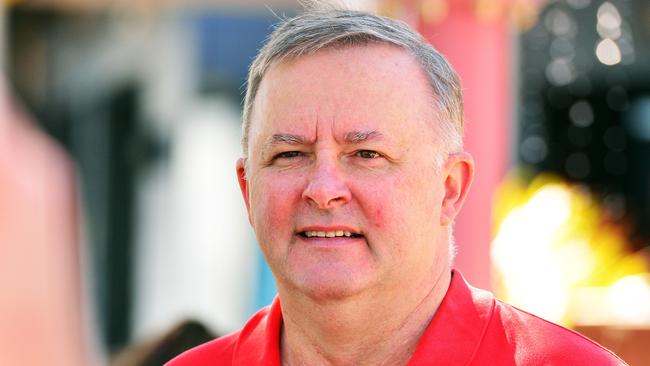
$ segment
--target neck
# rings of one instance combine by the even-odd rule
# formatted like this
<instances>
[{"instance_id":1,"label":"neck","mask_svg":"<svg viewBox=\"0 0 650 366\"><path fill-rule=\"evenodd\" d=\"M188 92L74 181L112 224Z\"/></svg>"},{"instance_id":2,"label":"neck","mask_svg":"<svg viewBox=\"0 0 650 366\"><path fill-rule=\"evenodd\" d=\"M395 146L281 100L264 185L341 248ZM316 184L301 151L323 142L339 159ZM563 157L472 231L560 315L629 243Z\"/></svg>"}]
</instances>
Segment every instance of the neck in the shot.
<instances>
[{"instance_id":1,"label":"neck","mask_svg":"<svg viewBox=\"0 0 650 366\"><path fill-rule=\"evenodd\" d=\"M449 286L451 275L449 269L445 268L424 284L415 288L407 286L398 286L400 293L381 291L382 297L375 293L328 301L318 301L308 297L285 292L280 287L280 296L282 300L283 326L281 337L281 356L283 365L405 365L417 347L418 343L438 308Z\"/></svg>"}]
</instances>

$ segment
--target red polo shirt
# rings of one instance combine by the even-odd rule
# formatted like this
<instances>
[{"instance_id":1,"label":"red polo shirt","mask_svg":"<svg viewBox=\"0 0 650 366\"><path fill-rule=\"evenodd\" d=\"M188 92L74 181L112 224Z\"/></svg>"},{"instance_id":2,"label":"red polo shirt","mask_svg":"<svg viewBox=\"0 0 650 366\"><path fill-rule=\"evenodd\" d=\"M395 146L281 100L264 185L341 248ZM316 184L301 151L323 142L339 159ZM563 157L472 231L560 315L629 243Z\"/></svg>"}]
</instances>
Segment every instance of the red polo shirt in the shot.
<instances>
[{"instance_id":1,"label":"red polo shirt","mask_svg":"<svg viewBox=\"0 0 650 366\"><path fill-rule=\"evenodd\" d=\"M497 300L490 292L470 287L458 271L453 271L450 286L438 310L419 343L408 365L553 365L627 365L622 360L608 350L578 333L549 322ZM271 305L257 312L241 330L235 332L185 352L166 365L172 366L193 365L257 365L280 366L279 340L282 317L280 301L276 298Z\"/></svg>"}]
</instances>

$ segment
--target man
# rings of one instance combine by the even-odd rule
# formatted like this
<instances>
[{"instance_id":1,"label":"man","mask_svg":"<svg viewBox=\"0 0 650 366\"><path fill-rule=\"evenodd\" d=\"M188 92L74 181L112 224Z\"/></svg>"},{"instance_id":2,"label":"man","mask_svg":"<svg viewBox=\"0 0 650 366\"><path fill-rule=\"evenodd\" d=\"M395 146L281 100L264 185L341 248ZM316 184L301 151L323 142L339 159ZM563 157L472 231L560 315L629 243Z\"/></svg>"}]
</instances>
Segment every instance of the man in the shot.
<instances>
[{"instance_id":1,"label":"man","mask_svg":"<svg viewBox=\"0 0 650 366\"><path fill-rule=\"evenodd\" d=\"M237 164L237 173L250 221L277 282L279 295L270 307L260 311L241 330L184 353L169 364L174 365L463 365L473 364L508 365L624 365L614 354L577 334L495 300L492 294L470 287L450 265L453 256L452 225L467 194L473 175L473 159L462 148L462 98L459 78L443 57L408 27L396 21L359 12L338 10L313 10L283 23L273 34L251 67L244 110L243 157Z\"/></svg>"}]
</instances>

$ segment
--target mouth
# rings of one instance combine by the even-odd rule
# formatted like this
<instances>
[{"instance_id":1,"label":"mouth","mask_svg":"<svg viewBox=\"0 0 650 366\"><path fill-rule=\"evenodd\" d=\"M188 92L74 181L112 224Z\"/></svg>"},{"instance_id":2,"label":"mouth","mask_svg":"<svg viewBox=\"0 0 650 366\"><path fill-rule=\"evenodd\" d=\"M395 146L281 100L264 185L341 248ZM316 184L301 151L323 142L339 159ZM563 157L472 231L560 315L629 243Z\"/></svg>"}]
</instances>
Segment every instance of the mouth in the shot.
<instances>
[{"instance_id":1,"label":"mouth","mask_svg":"<svg viewBox=\"0 0 650 366\"><path fill-rule=\"evenodd\" d=\"M321 231L310 230L306 231L298 232L298 235L304 238L332 238L341 237L358 238L362 238L363 235L349 231L342 230L330 231Z\"/></svg>"}]
</instances>

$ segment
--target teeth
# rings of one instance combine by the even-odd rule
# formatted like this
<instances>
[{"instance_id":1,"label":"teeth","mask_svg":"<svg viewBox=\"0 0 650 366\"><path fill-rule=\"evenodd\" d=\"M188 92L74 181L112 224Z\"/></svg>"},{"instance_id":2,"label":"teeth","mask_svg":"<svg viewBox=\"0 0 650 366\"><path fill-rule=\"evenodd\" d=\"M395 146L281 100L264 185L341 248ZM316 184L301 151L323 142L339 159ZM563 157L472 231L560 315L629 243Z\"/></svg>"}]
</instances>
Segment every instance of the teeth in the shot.
<instances>
[{"instance_id":1,"label":"teeth","mask_svg":"<svg viewBox=\"0 0 650 366\"><path fill-rule=\"evenodd\" d=\"M339 230L340 231L332 231L328 232L320 231L307 231L304 233L306 237L326 237L330 238L335 237L351 237L352 233L347 231L343 231Z\"/></svg>"}]
</instances>

